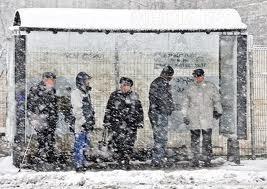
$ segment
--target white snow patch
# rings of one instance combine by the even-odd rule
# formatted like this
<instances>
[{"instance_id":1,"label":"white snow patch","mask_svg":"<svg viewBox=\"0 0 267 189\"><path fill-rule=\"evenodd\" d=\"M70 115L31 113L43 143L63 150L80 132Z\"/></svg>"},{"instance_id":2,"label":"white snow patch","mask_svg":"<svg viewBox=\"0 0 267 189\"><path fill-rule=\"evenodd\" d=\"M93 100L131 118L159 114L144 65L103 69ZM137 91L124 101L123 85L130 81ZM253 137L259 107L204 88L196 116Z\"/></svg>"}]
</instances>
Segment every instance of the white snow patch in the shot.
<instances>
[{"instance_id":1,"label":"white snow patch","mask_svg":"<svg viewBox=\"0 0 267 189\"><path fill-rule=\"evenodd\" d=\"M13 188L17 187L26 188L78 188L82 187L87 188L156 188L189 188L193 189L198 188L218 188L222 189L243 188L243 189L250 188L252 189L257 188L267 188L267 160L250 160L242 161L241 165L235 165L228 163L220 167L207 169L177 170L164 170L124 171L120 170L108 171L88 171L84 173L77 173L73 171L65 172L39 172L23 170L18 173L18 169L14 168L11 162L11 157L0 158L0 188ZM222 159L216 161L223 161Z\"/></svg>"},{"instance_id":2,"label":"white snow patch","mask_svg":"<svg viewBox=\"0 0 267 189\"><path fill-rule=\"evenodd\" d=\"M12 158L13 157L9 156L7 157L0 158L0 175L9 174L13 174L18 172L18 170L14 165L13 167Z\"/></svg>"}]
</instances>

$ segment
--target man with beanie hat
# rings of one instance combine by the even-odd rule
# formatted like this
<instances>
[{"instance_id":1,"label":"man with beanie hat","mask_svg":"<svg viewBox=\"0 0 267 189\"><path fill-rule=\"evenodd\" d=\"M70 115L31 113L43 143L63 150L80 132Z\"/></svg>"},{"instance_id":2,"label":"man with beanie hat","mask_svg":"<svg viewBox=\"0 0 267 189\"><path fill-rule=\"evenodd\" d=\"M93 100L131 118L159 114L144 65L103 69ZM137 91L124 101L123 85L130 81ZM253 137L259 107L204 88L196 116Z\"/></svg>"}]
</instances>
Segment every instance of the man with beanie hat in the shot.
<instances>
[{"instance_id":1,"label":"man with beanie hat","mask_svg":"<svg viewBox=\"0 0 267 189\"><path fill-rule=\"evenodd\" d=\"M55 146L55 139L54 135L55 135L56 124L58 119L58 114L57 116L58 111L57 102L56 91L54 87L56 82L56 75L51 72L45 72L42 77L42 81L35 86L31 87L29 93L27 97L27 109L28 117L30 125L34 128L37 134L38 147L38 151L36 155L39 161L44 161L50 163L54 163L56 160L54 144Z\"/></svg>"},{"instance_id":2,"label":"man with beanie hat","mask_svg":"<svg viewBox=\"0 0 267 189\"><path fill-rule=\"evenodd\" d=\"M114 157L117 161L121 169L130 169L129 165L137 135L137 129L143 127L144 118L142 105L139 99L139 96L136 92L132 91L133 81L129 78L123 76L120 80L120 89L115 91L111 94L106 107L104 121L104 125L108 130L111 136L110 137L109 145L110 149L114 152Z\"/></svg>"},{"instance_id":3,"label":"man with beanie hat","mask_svg":"<svg viewBox=\"0 0 267 189\"><path fill-rule=\"evenodd\" d=\"M95 113L91 102L90 91L91 90L90 83L91 76L84 72L79 72L76 77L76 85L77 89L71 92L71 102L73 110L73 114L75 118L75 134L74 155L74 159L75 167L77 172L85 171L88 164L85 155L86 150L90 147L90 140L89 131L92 131L95 124Z\"/></svg>"},{"instance_id":4,"label":"man with beanie hat","mask_svg":"<svg viewBox=\"0 0 267 189\"><path fill-rule=\"evenodd\" d=\"M164 162L165 152L168 139L167 137L168 125L168 118L172 113L174 109L174 105L172 96L171 91L171 87L169 83L172 79L174 72L173 68L171 66L167 66L163 68L163 69L159 77L154 80L150 85L149 98L149 117L153 131L154 143L154 147L152 157L152 165L156 167L162 166Z\"/></svg>"},{"instance_id":5,"label":"man with beanie hat","mask_svg":"<svg viewBox=\"0 0 267 189\"><path fill-rule=\"evenodd\" d=\"M199 166L200 154L200 138L201 132L203 137L202 144L202 155L204 158L204 166L210 166L212 155L212 138L213 118L219 119L222 114L222 108L220 99L220 95L218 90L214 84L205 80L204 73L204 69L195 69L192 74L195 78L195 82L190 85L185 91L185 98L183 111L185 115L184 119L184 123L189 126L191 134L191 149L193 156L192 161L192 165L195 167Z\"/></svg>"}]
</instances>

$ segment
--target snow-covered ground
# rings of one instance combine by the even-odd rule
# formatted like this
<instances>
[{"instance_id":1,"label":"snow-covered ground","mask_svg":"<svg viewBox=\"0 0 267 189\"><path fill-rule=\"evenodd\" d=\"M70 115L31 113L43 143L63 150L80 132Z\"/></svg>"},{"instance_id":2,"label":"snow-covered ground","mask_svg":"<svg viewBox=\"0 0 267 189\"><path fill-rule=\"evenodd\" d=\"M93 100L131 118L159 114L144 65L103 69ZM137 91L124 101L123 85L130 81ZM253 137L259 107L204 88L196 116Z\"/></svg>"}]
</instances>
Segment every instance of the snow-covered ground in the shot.
<instances>
[{"instance_id":1,"label":"snow-covered ground","mask_svg":"<svg viewBox=\"0 0 267 189\"><path fill-rule=\"evenodd\" d=\"M245 189L249 188L254 189L267 188L267 160L244 160L239 167L227 162L223 165L215 168L204 169L180 170L155 170L133 171L124 171L120 170L108 171L88 171L84 173L77 173L73 171L67 172L39 172L24 170L18 173L18 169L11 165L11 157L5 157L0 159L0 188L36 188L40 189L45 188L109 188L146 188L184 188L188 189L203 188L221 188L219 189L232 188Z\"/></svg>"}]
</instances>

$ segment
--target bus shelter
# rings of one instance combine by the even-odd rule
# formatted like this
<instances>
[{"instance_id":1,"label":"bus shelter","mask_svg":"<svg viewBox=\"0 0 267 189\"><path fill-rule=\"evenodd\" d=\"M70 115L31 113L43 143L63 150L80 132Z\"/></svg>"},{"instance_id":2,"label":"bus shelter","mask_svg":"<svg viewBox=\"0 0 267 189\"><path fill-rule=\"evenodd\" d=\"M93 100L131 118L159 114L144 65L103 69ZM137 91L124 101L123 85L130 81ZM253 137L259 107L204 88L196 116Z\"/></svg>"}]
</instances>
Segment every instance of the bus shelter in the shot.
<instances>
[{"instance_id":1,"label":"bus shelter","mask_svg":"<svg viewBox=\"0 0 267 189\"><path fill-rule=\"evenodd\" d=\"M31 86L40 81L42 73L48 71L54 72L57 76L57 96L66 97L75 87L75 77L80 71L84 71L92 75L92 99L96 114L96 129L93 134L93 143L97 144L102 135L104 111L110 94L118 87L119 77L126 76L132 78L134 82L134 90L139 92L145 115L145 127L138 131L138 139L136 143L136 149L143 150L150 149L153 145L153 136L147 113L149 104L148 95L150 83L158 76L164 66L169 65L173 67L175 71L172 87L175 105L179 107L183 99L183 92L187 85L193 81L192 74L193 69L204 68L206 78L216 84L220 91L223 108L223 114L220 122L215 122L216 128L213 135L214 152L221 156L226 153L226 140L231 135L235 135L241 140L246 140L248 136L247 122L248 104L248 91L247 36L246 30L247 26L243 24L237 11L232 9L169 10L127 10L87 9L30 8L16 10L12 29L14 36L14 57L12 74L15 79L10 81L12 88L13 101L9 105L9 117L13 118L10 127L14 128L14 145L21 147L14 151L14 159L20 159L27 145L28 132L32 129L27 125L27 95ZM189 132L182 121L181 113L178 108L170 117L168 143L169 148L188 148L190 144ZM58 137L62 144L60 148L70 148L62 138L68 136L68 131L63 114L59 113L61 118L58 124Z\"/></svg>"}]
</instances>

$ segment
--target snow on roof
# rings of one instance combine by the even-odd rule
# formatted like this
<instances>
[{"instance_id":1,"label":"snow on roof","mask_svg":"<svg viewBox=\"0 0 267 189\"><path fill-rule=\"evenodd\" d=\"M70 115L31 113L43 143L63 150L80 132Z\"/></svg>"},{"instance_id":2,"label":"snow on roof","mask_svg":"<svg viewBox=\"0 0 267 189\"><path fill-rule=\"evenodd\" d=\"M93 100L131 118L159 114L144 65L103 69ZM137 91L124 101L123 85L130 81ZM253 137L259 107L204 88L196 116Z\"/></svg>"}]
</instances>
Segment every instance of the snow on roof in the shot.
<instances>
[{"instance_id":1,"label":"snow on roof","mask_svg":"<svg viewBox=\"0 0 267 189\"><path fill-rule=\"evenodd\" d=\"M47 29L64 30L68 30L113 31L151 31L149 32L158 31L187 31L191 32L204 31L221 31L244 30L248 27L244 24L243 24L237 11L233 9L198 9L176 10L157 10L107 9L85 9L63 8L27 8L23 9L18 9L15 16L14 22L14 26L18 26L22 31L30 28L33 30Z\"/></svg>"}]
</instances>

